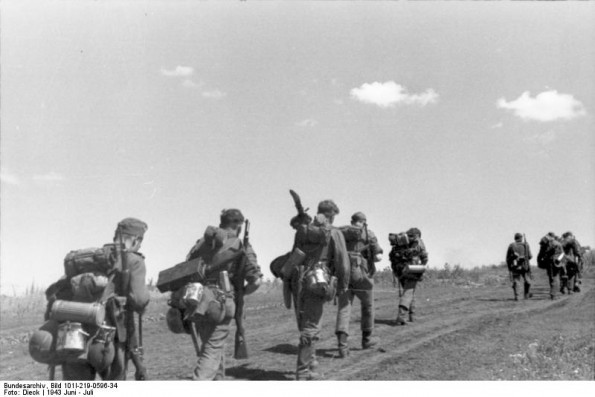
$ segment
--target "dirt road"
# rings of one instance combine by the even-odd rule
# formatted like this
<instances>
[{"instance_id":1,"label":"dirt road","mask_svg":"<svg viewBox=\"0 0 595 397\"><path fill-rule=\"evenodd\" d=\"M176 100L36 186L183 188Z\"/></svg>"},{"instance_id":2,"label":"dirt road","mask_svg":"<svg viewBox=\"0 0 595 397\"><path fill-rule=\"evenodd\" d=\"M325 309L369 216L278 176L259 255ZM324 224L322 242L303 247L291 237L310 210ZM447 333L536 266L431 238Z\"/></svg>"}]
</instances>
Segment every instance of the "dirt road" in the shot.
<instances>
[{"instance_id":1,"label":"dirt road","mask_svg":"<svg viewBox=\"0 0 595 397\"><path fill-rule=\"evenodd\" d=\"M397 294L391 285L376 285L376 303L375 335L381 340L375 349L361 350L359 302L355 301L350 330L351 357L347 359L338 359L334 331L336 307L329 303L325 308L322 331L316 354L320 363L320 372L329 380L432 380L595 379L595 279L590 277L583 279L582 292L551 301L544 271L535 271L533 299L515 302L512 298L512 291L507 280L493 286L471 283L434 282L421 285L416 293L418 312L417 322L396 328L392 323L396 315ZM227 350L227 380L294 380L298 337L293 312L283 307L279 288L265 289L247 299L246 325L250 359L241 361L232 359L233 338L229 339ZM166 310L165 299L157 299L150 304L144 326L146 362L151 379L160 380L190 380L195 358L194 349L189 335L175 335L168 331L163 315ZM40 323L27 321L1 330L2 345L0 370L2 379L19 380L47 379L47 367L33 361L27 354L27 333Z\"/></svg>"}]
</instances>

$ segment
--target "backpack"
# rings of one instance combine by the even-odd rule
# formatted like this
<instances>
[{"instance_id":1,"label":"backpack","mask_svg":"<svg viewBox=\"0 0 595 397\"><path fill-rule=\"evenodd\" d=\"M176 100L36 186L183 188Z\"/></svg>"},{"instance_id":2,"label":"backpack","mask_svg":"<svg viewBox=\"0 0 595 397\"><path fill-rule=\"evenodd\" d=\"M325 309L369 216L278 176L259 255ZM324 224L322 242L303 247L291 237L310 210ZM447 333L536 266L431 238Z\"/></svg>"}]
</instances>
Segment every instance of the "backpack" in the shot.
<instances>
[{"instance_id":1,"label":"backpack","mask_svg":"<svg viewBox=\"0 0 595 397\"><path fill-rule=\"evenodd\" d=\"M70 282L73 294L72 299L77 302L94 302L99 300L114 274L114 270L118 268L118 254L116 251L116 244L106 244L100 248L89 248L71 251L66 256L64 260L64 268L66 277Z\"/></svg>"},{"instance_id":2,"label":"backpack","mask_svg":"<svg viewBox=\"0 0 595 397\"><path fill-rule=\"evenodd\" d=\"M46 323L36 331L30 341L29 350L33 359L39 362L53 365L70 361L87 360L97 371L102 370L105 363L112 363L113 341L116 328L105 324L106 315L107 286L112 282L116 269L120 269L116 244L106 244L100 248L88 248L70 251L64 259L64 276L47 288L46 297L48 301L45 316ZM89 349L98 350L101 354L88 355Z\"/></svg>"},{"instance_id":3,"label":"backpack","mask_svg":"<svg viewBox=\"0 0 595 397\"><path fill-rule=\"evenodd\" d=\"M227 269L228 265L234 261L244 253L243 244L240 238L236 237L229 237L219 228L208 226L203 236L195 245L187 256L187 260L162 271L158 275L157 287L160 292L176 291L183 287L189 283L204 283L208 280L218 277L219 272Z\"/></svg>"},{"instance_id":4,"label":"backpack","mask_svg":"<svg viewBox=\"0 0 595 397\"><path fill-rule=\"evenodd\" d=\"M547 269L547 259L548 253L551 249L552 242L552 238L546 234L539 242L540 248L537 258L537 264L538 268L543 269Z\"/></svg>"}]
</instances>

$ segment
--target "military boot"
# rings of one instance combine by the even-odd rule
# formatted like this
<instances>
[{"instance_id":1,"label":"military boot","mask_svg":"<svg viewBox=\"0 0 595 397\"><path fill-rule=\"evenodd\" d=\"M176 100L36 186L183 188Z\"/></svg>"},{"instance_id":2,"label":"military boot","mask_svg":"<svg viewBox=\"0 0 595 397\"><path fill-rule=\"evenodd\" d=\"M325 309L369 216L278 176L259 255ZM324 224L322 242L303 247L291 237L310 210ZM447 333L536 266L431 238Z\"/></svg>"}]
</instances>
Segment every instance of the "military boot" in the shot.
<instances>
[{"instance_id":1,"label":"military boot","mask_svg":"<svg viewBox=\"0 0 595 397\"><path fill-rule=\"evenodd\" d=\"M530 289L531 285L529 284L525 284L524 287L524 299L528 299L532 297L534 295L528 291L530 291Z\"/></svg>"},{"instance_id":2,"label":"military boot","mask_svg":"<svg viewBox=\"0 0 595 397\"><path fill-rule=\"evenodd\" d=\"M415 317L414 316L414 312L410 311L409 314L408 318L409 322L414 322Z\"/></svg>"},{"instance_id":3,"label":"military boot","mask_svg":"<svg viewBox=\"0 0 595 397\"><path fill-rule=\"evenodd\" d=\"M314 359L313 360L315 349L310 340L305 342L298 345L298 355L296 376L296 380L316 380L323 379L321 375L311 370Z\"/></svg>"},{"instance_id":4,"label":"military boot","mask_svg":"<svg viewBox=\"0 0 595 397\"><path fill-rule=\"evenodd\" d=\"M348 336L347 333L343 332L337 332L338 345L339 355L340 358L345 358L349 356Z\"/></svg>"},{"instance_id":5,"label":"military boot","mask_svg":"<svg viewBox=\"0 0 595 397\"><path fill-rule=\"evenodd\" d=\"M399 306L398 316L397 317L395 321L395 325L399 326L404 325L406 325L405 319L404 321L405 316L409 310L405 307L403 306Z\"/></svg>"},{"instance_id":6,"label":"military boot","mask_svg":"<svg viewBox=\"0 0 595 397\"><path fill-rule=\"evenodd\" d=\"M378 339L376 338L371 336L372 332L370 331L364 331L362 334L362 349L369 349L377 345L378 343Z\"/></svg>"},{"instance_id":7,"label":"military boot","mask_svg":"<svg viewBox=\"0 0 595 397\"><path fill-rule=\"evenodd\" d=\"M319 363L316 357L315 350L314 348L312 352L312 357L309 368L310 368L310 371L317 371L315 370L319 367Z\"/></svg>"}]
</instances>

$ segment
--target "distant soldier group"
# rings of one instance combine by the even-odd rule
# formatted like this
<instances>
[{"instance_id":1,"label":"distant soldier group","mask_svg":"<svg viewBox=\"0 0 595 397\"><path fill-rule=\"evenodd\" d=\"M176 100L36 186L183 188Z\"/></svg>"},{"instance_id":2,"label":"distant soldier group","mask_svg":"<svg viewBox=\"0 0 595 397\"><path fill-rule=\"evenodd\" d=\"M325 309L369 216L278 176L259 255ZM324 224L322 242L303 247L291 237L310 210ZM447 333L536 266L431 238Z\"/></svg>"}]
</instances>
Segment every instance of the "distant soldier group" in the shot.
<instances>
[{"instance_id":1,"label":"distant soldier group","mask_svg":"<svg viewBox=\"0 0 595 397\"><path fill-rule=\"evenodd\" d=\"M540 248L537 258L538 268L546 270L550 288L550 300L556 300L559 291L562 294L572 294L580 291L580 286L584 261L581 246L571 232L567 232L558 237L553 232L549 232L539 242ZM522 277L524 284L524 299L532 298L530 291L532 277L530 263L532 256L530 248L523 234L517 232L514 237L514 242L509 245L506 256L506 261L511 277L514 300L518 300L518 289Z\"/></svg>"}]
</instances>

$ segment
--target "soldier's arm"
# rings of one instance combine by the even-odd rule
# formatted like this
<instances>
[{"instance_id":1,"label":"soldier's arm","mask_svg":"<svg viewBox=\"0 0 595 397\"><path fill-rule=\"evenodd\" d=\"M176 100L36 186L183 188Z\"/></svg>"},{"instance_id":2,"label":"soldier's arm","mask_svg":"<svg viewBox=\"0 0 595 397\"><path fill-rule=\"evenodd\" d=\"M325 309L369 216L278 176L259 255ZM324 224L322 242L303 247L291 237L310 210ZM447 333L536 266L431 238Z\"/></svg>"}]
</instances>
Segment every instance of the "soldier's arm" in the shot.
<instances>
[{"instance_id":1,"label":"soldier's arm","mask_svg":"<svg viewBox=\"0 0 595 397\"><path fill-rule=\"evenodd\" d=\"M427 264L428 260L428 254L424 244L422 240L419 241L420 247L420 259L422 264L425 265Z\"/></svg>"},{"instance_id":2,"label":"soldier's arm","mask_svg":"<svg viewBox=\"0 0 595 397\"><path fill-rule=\"evenodd\" d=\"M515 255L514 254L514 250L512 245L513 244L509 245L506 256L506 262L508 266L511 266L514 260Z\"/></svg>"},{"instance_id":3,"label":"soldier's arm","mask_svg":"<svg viewBox=\"0 0 595 397\"><path fill-rule=\"evenodd\" d=\"M383 250L380 246L378 242L378 240L374 233L370 230L368 230L369 236L369 241L372 248L373 253L375 256L379 254L383 254Z\"/></svg>"},{"instance_id":4,"label":"soldier's arm","mask_svg":"<svg viewBox=\"0 0 595 397\"><path fill-rule=\"evenodd\" d=\"M142 255L133 253L128 253L128 266L130 277L129 291L127 293L127 304L135 311L141 313L149 302L150 297L148 289L146 285L146 266Z\"/></svg>"},{"instance_id":5,"label":"soldier's arm","mask_svg":"<svg viewBox=\"0 0 595 397\"><path fill-rule=\"evenodd\" d=\"M243 271L245 281L246 280L247 284L244 291L245 294L250 294L258 289L261 284L263 276L259 265L258 264L256 254L254 250L250 244L245 249L245 254L242 258L242 264L244 268Z\"/></svg>"}]
</instances>

